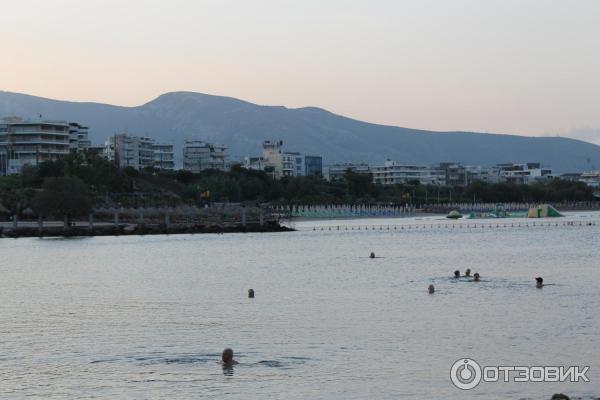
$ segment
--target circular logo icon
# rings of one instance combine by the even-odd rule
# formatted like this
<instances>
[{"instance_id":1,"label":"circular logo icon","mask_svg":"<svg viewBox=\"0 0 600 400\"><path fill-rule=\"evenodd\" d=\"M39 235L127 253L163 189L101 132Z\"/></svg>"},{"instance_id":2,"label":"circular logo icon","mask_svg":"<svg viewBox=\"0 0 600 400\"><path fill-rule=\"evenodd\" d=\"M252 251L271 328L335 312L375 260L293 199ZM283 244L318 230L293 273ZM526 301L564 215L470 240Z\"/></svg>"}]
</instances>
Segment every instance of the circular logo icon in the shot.
<instances>
[{"instance_id":1,"label":"circular logo icon","mask_svg":"<svg viewBox=\"0 0 600 400\"><path fill-rule=\"evenodd\" d=\"M450 377L453 384L458 388L464 390L474 389L480 382L482 378L482 370L479 364L473 360L468 358L464 358L456 361L452 366L450 373Z\"/></svg>"}]
</instances>

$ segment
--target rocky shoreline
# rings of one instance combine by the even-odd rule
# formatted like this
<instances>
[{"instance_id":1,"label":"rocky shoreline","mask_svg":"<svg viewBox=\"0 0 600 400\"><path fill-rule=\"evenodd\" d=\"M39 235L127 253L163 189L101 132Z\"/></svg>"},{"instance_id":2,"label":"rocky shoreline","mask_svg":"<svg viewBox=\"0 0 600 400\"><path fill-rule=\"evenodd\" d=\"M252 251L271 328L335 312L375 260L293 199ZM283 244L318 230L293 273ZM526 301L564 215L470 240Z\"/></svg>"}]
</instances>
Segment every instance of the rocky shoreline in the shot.
<instances>
[{"instance_id":1,"label":"rocky shoreline","mask_svg":"<svg viewBox=\"0 0 600 400\"><path fill-rule=\"evenodd\" d=\"M92 228L84 226L75 226L67 228L57 226L38 228L40 227L19 227L15 229L5 229L0 233L0 237L7 238L40 237L80 237L103 236L146 235L183 234L226 233L250 233L285 232L294 231L294 229L281 225L277 222L267 222L262 225L258 224L248 224L244 226L238 224L232 225L184 225L174 224L167 226L165 224L149 225L139 225L127 224L96 226Z\"/></svg>"}]
</instances>

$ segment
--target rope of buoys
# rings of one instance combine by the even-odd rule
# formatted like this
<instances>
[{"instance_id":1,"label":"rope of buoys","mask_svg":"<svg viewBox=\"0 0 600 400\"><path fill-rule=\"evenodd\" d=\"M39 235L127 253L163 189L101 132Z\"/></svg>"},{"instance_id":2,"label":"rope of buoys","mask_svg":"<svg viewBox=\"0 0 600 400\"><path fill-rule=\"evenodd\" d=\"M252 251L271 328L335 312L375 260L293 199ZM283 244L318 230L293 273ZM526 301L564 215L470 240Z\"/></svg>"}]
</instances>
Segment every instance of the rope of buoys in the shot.
<instances>
[{"instance_id":1,"label":"rope of buoys","mask_svg":"<svg viewBox=\"0 0 600 400\"><path fill-rule=\"evenodd\" d=\"M532 222L516 223L512 222L509 224L505 222L491 223L487 224L483 223L479 226L475 223L468 223L420 224L380 225L357 225L315 226L308 228L313 231L352 230L376 230L383 231L411 229L417 230L426 229L467 229L480 227L483 229L488 228L493 229L523 227L549 227L572 226L578 227L589 226L594 226L598 224L592 221L571 221L553 222L536 221Z\"/></svg>"}]
</instances>

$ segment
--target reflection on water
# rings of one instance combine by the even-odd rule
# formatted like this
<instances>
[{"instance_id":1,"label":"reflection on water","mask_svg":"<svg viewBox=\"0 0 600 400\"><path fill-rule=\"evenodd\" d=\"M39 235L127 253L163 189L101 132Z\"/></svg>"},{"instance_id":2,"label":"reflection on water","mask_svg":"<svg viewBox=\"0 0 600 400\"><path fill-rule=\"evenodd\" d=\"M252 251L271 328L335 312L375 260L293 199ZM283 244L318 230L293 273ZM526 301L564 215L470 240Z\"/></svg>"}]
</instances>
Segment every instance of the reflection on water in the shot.
<instances>
[{"instance_id":1,"label":"reflection on water","mask_svg":"<svg viewBox=\"0 0 600 400\"><path fill-rule=\"evenodd\" d=\"M381 230L313 231L298 221L299 233L101 237L76 240L0 240L0 397L85 398L226 398L250 400L280 397L284 392L286 399L381 399L548 398L557 391L588 399L600 395L600 337L598 272L600 225L575 226ZM486 365L590 365L590 384L483 384L470 393L451 387L449 371L453 361L468 356ZM375 220L368 225L445 223L437 217L420 220ZM230 369L220 366L221 350L232 346L239 364ZM480 272L481 282L472 282L472 278L451 278L454 270ZM536 276L544 277L544 289L535 289ZM600 221L600 214L588 214L584 220ZM248 288L256 289L257 298L247 299ZM427 295L428 285L435 284L435 295ZM372 251L378 259L368 259Z\"/></svg>"}]
</instances>

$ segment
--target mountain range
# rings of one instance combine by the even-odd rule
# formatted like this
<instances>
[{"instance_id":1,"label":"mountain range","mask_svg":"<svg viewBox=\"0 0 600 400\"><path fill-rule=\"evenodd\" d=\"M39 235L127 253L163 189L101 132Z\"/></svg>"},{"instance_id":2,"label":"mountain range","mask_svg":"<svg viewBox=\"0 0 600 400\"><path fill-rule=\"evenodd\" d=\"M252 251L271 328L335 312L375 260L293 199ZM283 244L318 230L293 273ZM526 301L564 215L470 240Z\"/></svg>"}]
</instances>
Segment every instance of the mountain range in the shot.
<instances>
[{"instance_id":1,"label":"mountain range","mask_svg":"<svg viewBox=\"0 0 600 400\"><path fill-rule=\"evenodd\" d=\"M321 108L309 107L292 109L281 106L263 106L233 98L189 92L169 92L141 106L127 107L99 103L63 101L10 92L0 91L0 117L9 116L23 117L73 121L89 126L90 138L94 144L102 144L108 135L124 132L134 135L146 135L160 142L174 144L177 161L181 160L181 149L184 139L199 139L227 146L232 159L260 154L262 140L282 140L287 150L323 156L325 165L342 162L357 162L380 163L387 159L408 163L423 164L442 162L461 162L466 164L487 166L505 162L540 162L558 172L576 172L600 167L600 146L578 140L560 137L536 137L468 132L437 132L368 123L337 115Z\"/></svg>"}]
</instances>

